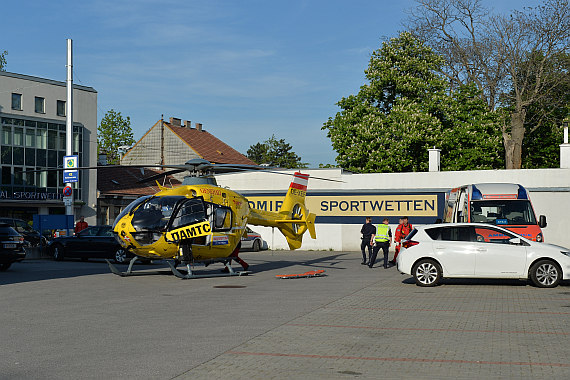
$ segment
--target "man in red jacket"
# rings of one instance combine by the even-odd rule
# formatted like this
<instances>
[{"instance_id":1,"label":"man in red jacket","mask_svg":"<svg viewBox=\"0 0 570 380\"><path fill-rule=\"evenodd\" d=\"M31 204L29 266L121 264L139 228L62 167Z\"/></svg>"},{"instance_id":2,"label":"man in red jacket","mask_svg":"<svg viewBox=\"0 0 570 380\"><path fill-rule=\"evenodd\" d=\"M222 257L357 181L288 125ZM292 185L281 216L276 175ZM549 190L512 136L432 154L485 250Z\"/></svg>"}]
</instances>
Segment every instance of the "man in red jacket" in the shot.
<instances>
[{"instance_id":1,"label":"man in red jacket","mask_svg":"<svg viewBox=\"0 0 570 380\"><path fill-rule=\"evenodd\" d=\"M74 231L75 233L76 234L83 230L87 228L88 226L87 222L84 221L84 217L82 216L81 216L79 221L76 223Z\"/></svg>"},{"instance_id":2,"label":"man in red jacket","mask_svg":"<svg viewBox=\"0 0 570 380\"><path fill-rule=\"evenodd\" d=\"M396 259L401 247L401 241L412 231L413 227L408 221L408 217L406 215L400 219L400 223L396 229L394 239L396 243L395 250L395 254L393 259L390 263L394 264L396 263Z\"/></svg>"}]
</instances>

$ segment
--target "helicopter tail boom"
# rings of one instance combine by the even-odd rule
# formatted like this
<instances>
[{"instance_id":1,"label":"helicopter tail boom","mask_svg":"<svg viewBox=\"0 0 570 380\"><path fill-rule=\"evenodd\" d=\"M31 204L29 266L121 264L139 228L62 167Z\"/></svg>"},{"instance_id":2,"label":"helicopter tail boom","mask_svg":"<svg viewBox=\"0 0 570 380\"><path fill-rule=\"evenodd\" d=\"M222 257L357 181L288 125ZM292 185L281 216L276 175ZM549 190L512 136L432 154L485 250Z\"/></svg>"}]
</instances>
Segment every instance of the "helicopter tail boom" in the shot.
<instances>
[{"instance_id":1,"label":"helicopter tail boom","mask_svg":"<svg viewBox=\"0 0 570 380\"><path fill-rule=\"evenodd\" d=\"M315 224L316 215L308 211L305 205L305 200L309 175L296 172L287 192L280 209L277 213L260 210L251 210L250 216L248 222L252 224L277 227L285 236L291 250L301 248L303 234L308 230L312 239L316 239Z\"/></svg>"}]
</instances>

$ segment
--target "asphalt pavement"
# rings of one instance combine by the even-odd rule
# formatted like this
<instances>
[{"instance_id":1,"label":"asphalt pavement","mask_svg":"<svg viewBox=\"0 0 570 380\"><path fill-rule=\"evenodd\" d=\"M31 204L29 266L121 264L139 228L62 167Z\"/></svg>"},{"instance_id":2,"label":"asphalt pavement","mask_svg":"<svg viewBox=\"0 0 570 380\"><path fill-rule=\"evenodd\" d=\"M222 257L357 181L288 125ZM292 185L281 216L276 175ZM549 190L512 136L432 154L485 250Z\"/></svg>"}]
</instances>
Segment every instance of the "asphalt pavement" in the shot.
<instances>
[{"instance_id":1,"label":"asphalt pavement","mask_svg":"<svg viewBox=\"0 0 570 380\"><path fill-rule=\"evenodd\" d=\"M394 267L387 269L362 266L359 252L299 251L263 251L242 253L253 272L250 276L178 280L162 264L136 265L139 275L124 278L111 274L103 261L73 261L29 260L15 264L6 272L0 273L0 379L290 379L471 378L570 378L570 289L567 282L555 289L538 289L522 281L486 280L449 280L436 288L420 288L407 276L399 274ZM279 280L275 275L301 273L324 268L326 277ZM219 273L220 265L195 268L201 273Z\"/></svg>"}]
</instances>

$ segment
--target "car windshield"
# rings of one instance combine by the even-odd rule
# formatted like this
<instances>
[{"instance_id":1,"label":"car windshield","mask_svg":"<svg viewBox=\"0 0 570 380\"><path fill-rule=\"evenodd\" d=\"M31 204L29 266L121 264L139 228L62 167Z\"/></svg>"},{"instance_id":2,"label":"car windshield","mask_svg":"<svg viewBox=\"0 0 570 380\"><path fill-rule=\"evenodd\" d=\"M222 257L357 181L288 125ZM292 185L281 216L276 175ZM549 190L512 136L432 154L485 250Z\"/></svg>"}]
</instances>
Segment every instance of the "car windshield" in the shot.
<instances>
[{"instance_id":1,"label":"car windshield","mask_svg":"<svg viewBox=\"0 0 570 380\"><path fill-rule=\"evenodd\" d=\"M471 222L486 223L500 225L532 225L536 224L536 220L535 215L529 200L481 200L481 201L471 201Z\"/></svg>"}]
</instances>

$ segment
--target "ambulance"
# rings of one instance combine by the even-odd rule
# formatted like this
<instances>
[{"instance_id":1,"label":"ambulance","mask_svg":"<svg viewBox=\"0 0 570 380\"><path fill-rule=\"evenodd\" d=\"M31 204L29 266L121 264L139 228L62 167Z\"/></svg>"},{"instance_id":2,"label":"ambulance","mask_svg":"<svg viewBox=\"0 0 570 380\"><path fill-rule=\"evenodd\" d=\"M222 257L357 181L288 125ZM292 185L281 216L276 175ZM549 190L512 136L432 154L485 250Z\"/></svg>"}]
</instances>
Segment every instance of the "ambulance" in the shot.
<instances>
[{"instance_id":1,"label":"ambulance","mask_svg":"<svg viewBox=\"0 0 570 380\"><path fill-rule=\"evenodd\" d=\"M487 223L500 226L533 241L544 242L542 230L547 225L545 216L541 214L537 222L528 192L524 187L518 184L504 183L483 183L479 184L471 184L451 189L446 195L446 200L443 222ZM477 235L477 239L483 241L497 241L506 237Z\"/></svg>"}]
</instances>

